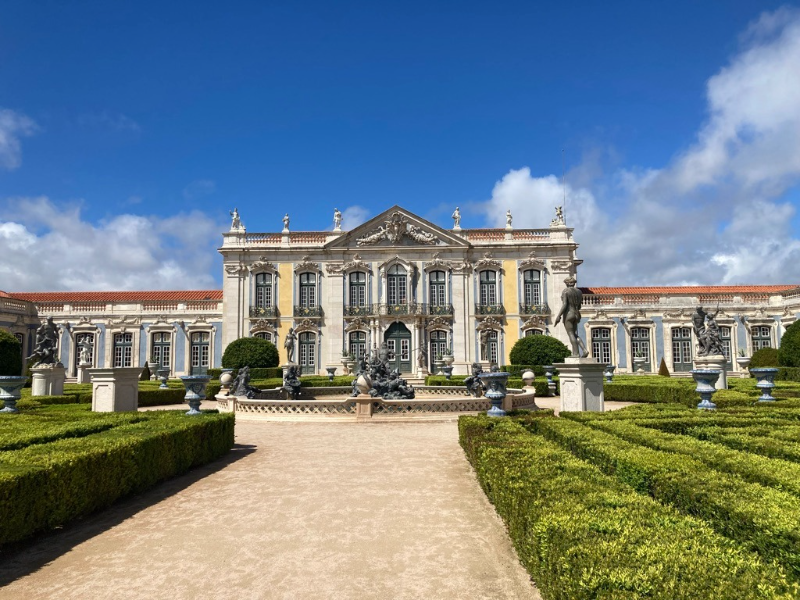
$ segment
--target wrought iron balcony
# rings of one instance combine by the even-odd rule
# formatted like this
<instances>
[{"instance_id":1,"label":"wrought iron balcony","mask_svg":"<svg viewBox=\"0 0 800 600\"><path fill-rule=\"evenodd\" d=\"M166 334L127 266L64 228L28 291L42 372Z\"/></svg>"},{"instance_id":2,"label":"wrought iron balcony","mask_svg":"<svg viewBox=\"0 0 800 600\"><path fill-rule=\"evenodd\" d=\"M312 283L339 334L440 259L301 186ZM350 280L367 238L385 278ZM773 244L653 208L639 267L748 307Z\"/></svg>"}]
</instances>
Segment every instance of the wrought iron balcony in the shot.
<instances>
[{"instance_id":1,"label":"wrought iron balcony","mask_svg":"<svg viewBox=\"0 0 800 600\"><path fill-rule=\"evenodd\" d=\"M313 305L311 306L294 306L293 313L293 317L319 318L323 316L323 311L321 306L317 305Z\"/></svg>"},{"instance_id":2,"label":"wrought iron balcony","mask_svg":"<svg viewBox=\"0 0 800 600\"><path fill-rule=\"evenodd\" d=\"M432 305L429 304L427 314L431 315L452 316L454 311L452 304Z\"/></svg>"},{"instance_id":3,"label":"wrought iron balcony","mask_svg":"<svg viewBox=\"0 0 800 600\"><path fill-rule=\"evenodd\" d=\"M249 311L250 317L271 318L277 318L279 315L278 310L276 306L267 307L251 306Z\"/></svg>"},{"instance_id":4,"label":"wrought iron balcony","mask_svg":"<svg viewBox=\"0 0 800 600\"><path fill-rule=\"evenodd\" d=\"M505 307L501 304L475 304L475 314L480 315L505 315Z\"/></svg>"},{"instance_id":5,"label":"wrought iron balcony","mask_svg":"<svg viewBox=\"0 0 800 600\"><path fill-rule=\"evenodd\" d=\"M375 310L372 304L368 304L366 305L349 305L345 306L345 312L344 310L346 316L375 316Z\"/></svg>"},{"instance_id":6,"label":"wrought iron balcony","mask_svg":"<svg viewBox=\"0 0 800 600\"><path fill-rule=\"evenodd\" d=\"M401 315L417 316L426 315L426 305L424 304L409 303L411 304L379 304L379 314L383 316L403 316Z\"/></svg>"},{"instance_id":7,"label":"wrought iron balcony","mask_svg":"<svg viewBox=\"0 0 800 600\"><path fill-rule=\"evenodd\" d=\"M519 315L535 315L546 316L551 314L548 304L519 304Z\"/></svg>"}]
</instances>

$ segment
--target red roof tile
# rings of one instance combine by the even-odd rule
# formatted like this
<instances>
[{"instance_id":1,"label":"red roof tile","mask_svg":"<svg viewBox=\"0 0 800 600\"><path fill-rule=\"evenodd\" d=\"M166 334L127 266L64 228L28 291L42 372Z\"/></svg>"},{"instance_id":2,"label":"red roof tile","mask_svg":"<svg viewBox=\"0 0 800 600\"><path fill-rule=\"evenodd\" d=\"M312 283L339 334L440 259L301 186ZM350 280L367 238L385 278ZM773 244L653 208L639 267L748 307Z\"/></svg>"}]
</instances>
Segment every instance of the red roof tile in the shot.
<instances>
[{"instance_id":1,"label":"red roof tile","mask_svg":"<svg viewBox=\"0 0 800 600\"><path fill-rule=\"evenodd\" d=\"M675 295L726 294L777 293L797 288L798 284L788 284L786 285L749 285L727 286L664 286L642 287L581 287L582 292L590 294L625 295L633 294L642 295Z\"/></svg>"},{"instance_id":2,"label":"red roof tile","mask_svg":"<svg viewBox=\"0 0 800 600\"><path fill-rule=\"evenodd\" d=\"M80 292L20 292L10 293L9 297L34 302L129 302L154 301L182 301L223 300L222 290L185 290L183 291L102 291Z\"/></svg>"}]
</instances>

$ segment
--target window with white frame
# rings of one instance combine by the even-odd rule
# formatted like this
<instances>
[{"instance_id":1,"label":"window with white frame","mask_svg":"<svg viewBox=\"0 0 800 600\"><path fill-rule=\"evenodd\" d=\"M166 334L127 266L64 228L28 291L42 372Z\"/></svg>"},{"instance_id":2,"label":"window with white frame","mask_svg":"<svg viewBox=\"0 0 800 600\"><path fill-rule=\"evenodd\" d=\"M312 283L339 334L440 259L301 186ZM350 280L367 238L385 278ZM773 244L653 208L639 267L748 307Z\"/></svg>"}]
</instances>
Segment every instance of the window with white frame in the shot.
<instances>
[{"instance_id":1,"label":"window with white frame","mask_svg":"<svg viewBox=\"0 0 800 600\"><path fill-rule=\"evenodd\" d=\"M113 337L113 343L114 367L119 368L132 367L133 338L133 333L116 333Z\"/></svg>"},{"instance_id":2,"label":"window with white frame","mask_svg":"<svg viewBox=\"0 0 800 600\"><path fill-rule=\"evenodd\" d=\"M400 265L394 265L388 269L387 276L387 302L391 305L404 305L407 301L407 277L405 268Z\"/></svg>"},{"instance_id":3,"label":"window with white frame","mask_svg":"<svg viewBox=\"0 0 800 600\"><path fill-rule=\"evenodd\" d=\"M204 374L210 365L210 333L206 332L196 332L191 334L191 374Z\"/></svg>"},{"instance_id":4,"label":"window with white frame","mask_svg":"<svg viewBox=\"0 0 800 600\"><path fill-rule=\"evenodd\" d=\"M433 366L433 361L449 352L449 347L447 339L448 337L447 332L436 330L429 333L429 342L430 350L429 355L432 369Z\"/></svg>"},{"instance_id":5,"label":"window with white frame","mask_svg":"<svg viewBox=\"0 0 800 600\"><path fill-rule=\"evenodd\" d=\"M591 337L592 341L592 354L593 358L602 364L611 364L611 345L610 341L611 337L611 332L610 328L593 328Z\"/></svg>"},{"instance_id":6,"label":"window with white frame","mask_svg":"<svg viewBox=\"0 0 800 600\"><path fill-rule=\"evenodd\" d=\"M300 360L301 374L314 374L316 371L316 335L309 332L304 332L299 335L299 356Z\"/></svg>"},{"instance_id":7,"label":"window with white frame","mask_svg":"<svg viewBox=\"0 0 800 600\"><path fill-rule=\"evenodd\" d=\"M720 340L727 365L726 366L728 370L733 370L731 341L732 329L728 326L720 326Z\"/></svg>"},{"instance_id":8,"label":"window with white frame","mask_svg":"<svg viewBox=\"0 0 800 600\"><path fill-rule=\"evenodd\" d=\"M152 344L151 359L157 364L159 368L170 368L171 350L171 333L167 332L155 332L152 336Z\"/></svg>"},{"instance_id":9,"label":"window with white frame","mask_svg":"<svg viewBox=\"0 0 800 600\"><path fill-rule=\"evenodd\" d=\"M630 331L631 338L632 364L632 369L637 370L641 367L645 371L651 371L651 352L650 329L646 327L632 327ZM638 357L639 361L636 360Z\"/></svg>"},{"instance_id":10,"label":"window with white frame","mask_svg":"<svg viewBox=\"0 0 800 600\"><path fill-rule=\"evenodd\" d=\"M443 306L447 304L446 291L446 273L443 271L432 271L429 275L429 303L433 306Z\"/></svg>"},{"instance_id":11,"label":"window with white frame","mask_svg":"<svg viewBox=\"0 0 800 600\"><path fill-rule=\"evenodd\" d=\"M271 308L273 305L273 276L269 273L263 273L256 275L256 306L260 308Z\"/></svg>"},{"instance_id":12,"label":"window with white frame","mask_svg":"<svg viewBox=\"0 0 800 600\"><path fill-rule=\"evenodd\" d=\"M349 306L365 306L367 297L366 290L366 273L362 272L353 272L349 274Z\"/></svg>"},{"instance_id":13,"label":"window with white frame","mask_svg":"<svg viewBox=\"0 0 800 600\"><path fill-rule=\"evenodd\" d=\"M538 329L528 329L524 331L524 336L527 337L535 335L543 335L544 333L542 330Z\"/></svg>"},{"instance_id":14,"label":"window with white frame","mask_svg":"<svg viewBox=\"0 0 800 600\"><path fill-rule=\"evenodd\" d=\"M772 347L771 338L771 327L767 326L755 326L751 328L752 344L752 351L754 352L762 348Z\"/></svg>"},{"instance_id":15,"label":"window with white frame","mask_svg":"<svg viewBox=\"0 0 800 600\"><path fill-rule=\"evenodd\" d=\"M273 342L272 334L269 332L258 332L256 333L255 333L253 337L254 337L266 340L266 341Z\"/></svg>"},{"instance_id":16,"label":"window with white frame","mask_svg":"<svg viewBox=\"0 0 800 600\"><path fill-rule=\"evenodd\" d=\"M487 335L487 342L485 348L485 353L481 360L490 362L492 364L497 364L498 360L498 341L499 339L497 330L490 330Z\"/></svg>"},{"instance_id":17,"label":"window with white frame","mask_svg":"<svg viewBox=\"0 0 800 600\"><path fill-rule=\"evenodd\" d=\"M307 308L317 306L316 287L316 275L313 273L300 273L300 306Z\"/></svg>"},{"instance_id":18,"label":"window with white frame","mask_svg":"<svg viewBox=\"0 0 800 600\"><path fill-rule=\"evenodd\" d=\"M492 306L497 305L497 275L495 271L491 270L480 271L479 280L480 303L484 306Z\"/></svg>"},{"instance_id":19,"label":"window with white frame","mask_svg":"<svg viewBox=\"0 0 800 600\"><path fill-rule=\"evenodd\" d=\"M541 304L541 279L540 271L536 270L525 270L523 274L523 301L526 306L535 306Z\"/></svg>"},{"instance_id":20,"label":"window with white frame","mask_svg":"<svg viewBox=\"0 0 800 600\"><path fill-rule=\"evenodd\" d=\"M693 367L692 360L692 346L691 329L687 327L674 327L672 330L673 371L691 371Z\"/></svg>"}]
</instances>

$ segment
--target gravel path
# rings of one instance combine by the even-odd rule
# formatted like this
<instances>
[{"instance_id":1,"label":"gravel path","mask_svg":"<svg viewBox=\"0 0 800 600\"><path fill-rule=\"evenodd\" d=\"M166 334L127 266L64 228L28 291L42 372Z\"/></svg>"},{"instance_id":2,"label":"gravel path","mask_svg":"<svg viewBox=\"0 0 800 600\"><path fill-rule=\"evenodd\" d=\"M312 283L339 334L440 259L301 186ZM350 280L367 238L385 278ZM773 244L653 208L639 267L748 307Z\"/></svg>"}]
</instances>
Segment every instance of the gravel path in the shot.
<instances>
[{"instance_id":1,"label":"gravel path","mask_svg":"<svg viewBox=\"0 0 800 600\"><path fill-rule=\"evenodd\" d=\"M279 598L391 599L396 598L511 599L540 597L517 558L502 523L482 493L457 441L457 427L454 421L406 423L346 423L238 422L236 448L229 456L57 532L42 536L0 559L0 598L33 600L41 598L76 599L183 598L244 599Z\"/></svg>"}]
</instances>

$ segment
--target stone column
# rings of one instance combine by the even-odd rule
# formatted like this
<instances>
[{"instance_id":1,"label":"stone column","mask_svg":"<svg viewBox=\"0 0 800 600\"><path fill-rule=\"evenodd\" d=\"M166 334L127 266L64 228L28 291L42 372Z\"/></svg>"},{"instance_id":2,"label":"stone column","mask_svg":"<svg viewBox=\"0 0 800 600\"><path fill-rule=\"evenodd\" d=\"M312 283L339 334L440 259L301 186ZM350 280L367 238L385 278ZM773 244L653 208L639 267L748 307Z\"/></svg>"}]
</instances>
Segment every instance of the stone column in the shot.
<instances>
[{"instance_id":1,"label":"stone column","mask_svg":"<svg viewBox=\"0 0 800 600\"><path fill-rule=\"evenodd\" d=\"M137 367L115 368L106 369L94 368L89 370L92 381L92 412L111 412L134 411L138 409L138 380L141 370Z\"/></svg>"},{"instance_id":2,"label":"stone column","mask_svg":"<svg viewBox=\"0 0 800 600\"><path fill-rule=\"evenodd\" d=\"M31 396L54 396L63 395L64 384L66 377L66 370L61 363L37 366L31 368L32 378L32 389Z\"/></svg>"},{"instance_id":3,"label":"stone column","mask_svg":"<svg viewBox=\"0 0 800 600\"><path fill-rule=\"evenodd\" d=\"M335 366L340 369L342 368L341 361L342 348L347 345L344 340L345 334L343 326L344 308L343 277L342 273L335 273L327 272L327 292L322 294L322 304L325 317L325 331L327 338L326 357L320 357L320 366Z\"/></svg>"},{"instance_id":4,"label":"stone column","mask_svg":"<svg viewBox=\"0 0 800 600\"><path fill-rule=\"evenodd\" d=\"M585 411L604 412L603 373L605 369L605 365L598 363L594 358L587 358L567 357L564 363L558 363L554 365L559 372L561 405L560 411Z\"/></svg>"},{"instance_id":5,"label":"stone column","mask_svg":"<svg viewBox=\"0 0 800 600\"><path fill-rule=\"evenodd\" d=\"M463 272L453 272L452 277L452 302L454 314L454 320L452 332L452 343L454 355L453 374L464 375L471 373L473 339L469 333L470 296L467 292L466 288L470 275Z\"/></svg>"}]
</instances>

